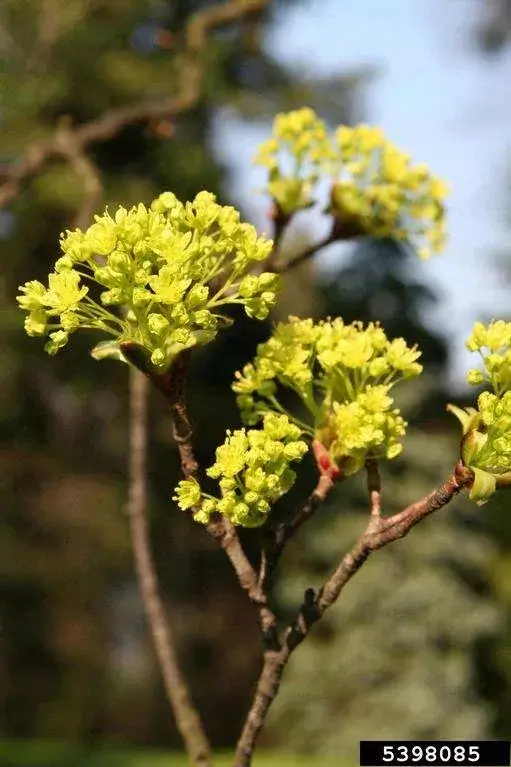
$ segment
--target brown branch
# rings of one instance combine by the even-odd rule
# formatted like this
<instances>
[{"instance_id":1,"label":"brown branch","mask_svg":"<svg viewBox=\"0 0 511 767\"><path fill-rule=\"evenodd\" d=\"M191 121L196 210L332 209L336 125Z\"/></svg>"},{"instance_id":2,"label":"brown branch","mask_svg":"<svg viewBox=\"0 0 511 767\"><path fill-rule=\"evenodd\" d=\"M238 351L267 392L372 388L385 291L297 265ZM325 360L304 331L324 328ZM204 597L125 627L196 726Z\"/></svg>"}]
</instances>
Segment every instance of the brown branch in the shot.
<instances>
[{"instance_id":1,"label":"brown branch","mask_svg":"<svg viewBox=\"0 0 511 767\"><path fill-rule=\"evenodd\" d=\"M270 217L273 224L273 246L272 251L266 261L259 265L259 271L278 271L278 265L283 237L288 226L292 219L292 214L287 214L282 211L277 203L273 201Z\"/></svg>"},{"instance_id":2,"label":"brown branch","mask_svg":"<svg viewBox=\"0 0 511 767\"><path fill-rule=\"evenodd\" d=\"M472 472L458 465L455 470L444 483L423 498L390 517L371 517L366 529L353 548L343 559L337 569L323 586L316 600L318 619L336 601L344 586L358 570L371 553L408 534L413 527L428 516L443 507L466 486L470 484L473 478Z\"/></svg>"},{"instance_id":3,"label":"brown branch","mask_svg":"<svg viewBox=\"0 0 511 767\"><path fill-rule=\"evenodd\" d=\"M185 393L190 351L185 351L177 356L168 372L160 375L145 364L143 356L138 355L138 345L123 343L122 348L123 352L133 364L137 365L157 389L162 393L170 407L173 421L173 433L180 455L182 472L185 477L196 477L199 469L191 441L192 431L186 408ZM276 617L268 606L267 595L261 587L256 572L245 553L235 527L226 518L219 516L206 525L206 530L217 542L229 558L241 586L246 592L252 603L257 607L261 629L266 641L270 644L274 641L277 625Z\"/></svg>"},{"instance_id":4,"label":"brown branch","mask_svg":"<svg viewBox=\"0 0 511 767\"><path fill-rule=\"evenodd\" d=\"M189 690L180 670L173 633L167 621L159 590L155 566L151 553L147 516L147 408L148 390L146 378L137 370L131 367L130 372L130 488L128 506L132 546L138 580L157 655L166 693L172 708L178 728L181 734L191 761L196 767L210 767L212 763L211 750L198 713L194 706Z\"/></svg>"},{"instance_id":5,"label":"brown branch","mask_svg":"<svg viewBox=\"0 0 511 767\"><path fill-rule=\"evenodd\" d=\"M297 256L292 261L282 262L277 261L274 265L272 270L278 273L285 273L290 271L315 256L320 250L338 240L338 237L332 232L331 232L316 243L312 244L306 248Z\"/></svg>"},{"instance_id":6,"label":"brown branch","mask_svg":"<svg viewBox=\"0 0 511 767\"><path fill-rule=\"evenodd\" d=\"M191 51L199 51L205 47L208 32L213 29L231 24L242 19L248 18L251 14L260 14L269 4L271 0L226 0L228 1L204 9L196 13L191 19L187 26L186 37L186 48Z\"/></svg>"},{"instance_id":7,"label":"brown branch","mask_svg":"<svg viewBox=\"0 0 511 767\"><path fill-rule=\"evenodd\" d=\"M157 101L144 102L110 110L97 119L79 126L73 130L73 145L82 152L92 143L109 140L128 125L171 116L185 112L195 105L201 93L205 64L202 54L210 31L221 26L239 21L254 13L261 13L271 0L226 0L217 5L197 11L188 21L184 37L184 48L176 63L178 79L176 95ZM0 209L12 201L20 191L21 184L36 174L48 163L62 156L56 133L48 139L31 144L20 158L3 174L4 182L0 187Z\"/></svg>"},{"instance_id":8,"label":"brown branch","mask_svg":"<svg viewBox=\"0 0 511 767\"><path fill-rule=\"evenodd\" d=\"M284 669L291 654L305 638L312 627L336 601L345 586L358 571L372 552L404 536L417 524L435 511L445 506L465 487L469 486L473 479L472 473L460 464L444 483L420 500L388 518L372 515L365 530L349 553L345 555L338 567L316 595L311 588L306 591L305 598L296 618L284 631L280 639L280 647L271 653L267 650L251 708L236 748L234 767L249 767L257 739L264 725L269 708L278 693Z\"/></svg>"},{"instance_id":9,"label":"brown branch","mask_svg":"<svg viewBox=\"0 0 511 767\"><path fill-rule=\"evenodd\" d=\"M279 273L285 273L291 270L309 260L317 254L322 249L335 242L345 242L365 235L366 231L361 227L359 222L355 220L344 220L334 215L332 222L330 232L322 238L319 242L311 244L303 250L300 254L290 261L279 261L278 246L274 247L269 259L265 262L265 267ZM280 233L278 245L283 234ZM275 232L279 233L278 227Z\"/></svg>"},{"instance_id":10,"label":"brown branch","mask_svg":"<svg viewBox=\"0 0 511 767\"><path fill-rule=\"evenodd\" d=\"M185 392L187 375L190 356L190 350L186 350L177 356L168 372L161 374L155 373L152 369L147 369L146 374L153 384L164 396L171 410L173 437L177 445L180 457L182 472L185 478L195 477L198 471L198 466L191 441L192 431L185 404Z\"/></svg>"},{"instance_id":11,"label":"brown branch","mask_svg":"<svg viewBox=\"0 0 511 767\"><path fill-rule=\"evenodd\" d=\"M248 714L240 737L236 746L233 767L249 767L252 762L253 753L258 736L265 722L268 711L279 690L284 669L290 652L285 647L279 650L264 652L263 665L258 681L252 704Z\"/></svg>"},{"instance_id":12,"label":"brown branch","mask_svg":"<svg viewBox=\"0 0 511 767\"><path fill-rule=\"evenodd\" d=\"M228 557L234 569L240 584L257 610L264 646L274 648L277 641L277 618L269 606L266 592L259 581L256 571L245 554L235 527L226 518L219 518L218 520L210 522L206 527L209 534L216 539Z\"/></svg>"}]
</instances>

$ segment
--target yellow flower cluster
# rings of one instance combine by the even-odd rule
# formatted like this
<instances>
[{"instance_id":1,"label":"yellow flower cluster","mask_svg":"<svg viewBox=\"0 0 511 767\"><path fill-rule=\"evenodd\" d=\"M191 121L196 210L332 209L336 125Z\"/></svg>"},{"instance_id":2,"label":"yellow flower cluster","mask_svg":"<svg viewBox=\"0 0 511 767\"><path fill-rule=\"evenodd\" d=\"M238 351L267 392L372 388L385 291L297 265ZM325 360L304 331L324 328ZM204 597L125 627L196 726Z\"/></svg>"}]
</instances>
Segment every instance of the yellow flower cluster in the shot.
<instances>
[{"instance_id":1,"label":"yellow flower cluster","mask_svg":"<svg viewBox=\"0 0 511 767\"><path fill-rule=\"evenodd\" d=\"M421 353L414 347L408 347L403 338L389 340L379 324L371 323L365 327L359 322L345 324L341 318L314 323L310 320L291 317L288 322L278 324L268 341L258 346L256 358L237 373L233 386L244 422L255 425L268 412L285 412L277 397L279 385L294 391L311 417L311 424L292 417L296 424L326 448L345 476L359 470L368 456L396 457L400 451L399 437L403 436L406 424L394 407L390 393L393 386L401 380L415 377L421 373L422 367L417 361Z\"/></svg>"},{"instance_id":2,"label":"yellow flower cluster","mask_svg":"<svg viewBox=\"0 0 511 767\"><path fill-rule=\"evenodd\" d=\"M281 114L275 118L272 138L261 144L253 161L269 170L268 192L284 214L290 214L299 209L307 208L314 204L312 193L320 175L325 166L325 162L334 158L329 142L326 126L309 107ZM289 174L282 171L287 159L289 166Z\"/></svg>"},{"instance_id":3,"label":"yellow flower cluster","mask_svg":"<svg viewBox=\"0 0 511 767\"><path fill-rule=\"evenodd\" d=\"M272 252L273 242L260 235L252 225L242 222L238 210L218 204L214 195L203 190L192 200L182 204L172 192L165 192L153 201L149 209L141 203L130 210L120 207L113 217L106 210L85 232L78 229L64 233L61 238L62 254L49 276L48 286L33 280L21 285L17 303L28 313L25 323L26 332L32 336L50 335L45 349L53 355L66 345L71 334L79 329L97 330L114 338L96 346L91 353L97 359L107 358L124 359L119 345L127 342L138 345L154 367L160 370L168 369L176 355L185 349L209 343L230 320L218 312L222 307L231 304L243 305L249 317L264 319L276 301L281 279L272 272L251 273L254 263L263 263ZM95 288L91 296L88 288L92 282ZM97 297L97 286L104 288Z\"/></svg>"},{"instance_id":4,"label":"yellow flower cluster","mask_svg":"<svg viewBox=\"0 0 511 767\"><path fill-rule=\"evenodd\" d=\"M218 513L228 518L233 524L248 527L258 527L265 523L273 503L290 490L296 479L296 474L290 467L290 463L300 461L308 450L307 443L301 439L301 430L284 415L269 414L264 417L262 428L258 429L228 431L225 442L216 449L216 461L206 472L208 476L218 481L221 497L216 497L203 492L197 480L192 478L183 480L178 484L174 498L183 510L194 509L194 520L205 524L210 521L211 516Z\"/></svg>"},{"instance_id":5,"label":"yellow flower cluster","mask_svg":"<svg viewBox=\"0 0 511 767\"><path fill-rule=\"evenodd\" d=\"M468 349L479 354L484 366L484 371L475 368L470 370L467 377L470 384L474 385L489 384L494 392L484 391L479 395L476 408L471 407L464 409L450 404L447 409L456 416L462 425L461 455L464 465L471 469L474 475L474 480L470 490L470 497L481 504L486 502L500 486L511 485L511 322L500 321L491 321L487 326L479 322L475 324L472 332L466 343Z\"/></svg>"},{"instance_id":6,"label":"yellow flower cluster","mask_svg":"<svg viewBox=\"0 0 511 767\"><path fill-rule=\"evenodd\" d=\"M445 247L445 209L444 202L448 192L447 184L432 176L425 164L412 165L409 155L403 152L386 139L381 129L362 124L352 128L344 126L339 127L335 133L336 155L333 165L336 180L332 188L331 199L331 210L341 221L365 234L377 237L389 237L413 243L420 258L427 258L432 253L440 252Z\"/></svg>"},{"instance_id":7,"label":"yellow flower cluster","mask_svg":"<svg viewBox=\"0 0 511 767\"><path fill-rule=\"evenodd\" d=\"M469 350L480 354L485 368L485 372L478 369L470 369L467 376L468 382L472 385L480 385L484 383L490 383L498 396L511 388L511 323L500 320L491 322L486 326L479 322L475 324L471 335L467 340L466 345Z\"/></svg>"},{"instance_id":8,"label":"yellow flower cluster","mask_svg":"<svg viewBox=\"0 0 511 767\"><path fill-rule=\"evenodd\" d=\"M361 124L354 127L340 126L331 137L324 123L309 107L277 115L271 138L260 146L254 161L269 170L267 190L281 212L288 216L314 204L312 193L322 173L333 178L328 212L335 217L340 238L366 235L379 238L390 237L411 244L422 259L442 250L445 244L445 200L448 190L446 184L431 174L425 164L412 165L410 157L385 138L382 129Z\"/></svg>"},{"instance_id":9,"label":"yellow flower cluster","mask_svg":"<svg viewBox=\"0 0 511 767\"><path fill-rule=\"evenodd\" d=\"M329 445L329 450L341 467L344 474L348 475L357 472L363 465L367 455L383 456L390 460L396 457L402 452L402 445L398 440L406 433L406 423L397 408L393 408L393 399L389 395L390 388L387 384L386 385L369 386L352 401L344 402L333 402L331 413L324 428L318 430L316 437L325 445Z\"/></svg>"}]
</instances>

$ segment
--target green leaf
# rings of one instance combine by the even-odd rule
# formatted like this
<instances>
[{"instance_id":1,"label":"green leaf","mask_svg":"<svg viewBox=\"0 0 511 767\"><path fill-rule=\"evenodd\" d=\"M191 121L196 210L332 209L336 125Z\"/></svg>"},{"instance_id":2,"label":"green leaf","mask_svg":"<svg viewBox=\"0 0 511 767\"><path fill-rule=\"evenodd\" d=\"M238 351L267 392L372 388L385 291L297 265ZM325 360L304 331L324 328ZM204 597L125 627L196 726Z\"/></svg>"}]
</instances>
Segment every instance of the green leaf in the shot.
<instances>
[{"instance_id":1,"label":"green leaf","mask_svg":"<svg viewBox=\"0 0 511 767\"><path fill-rule=\"evenodd\" d=\"M497 486L496 477L492 474L477 468L469 467L474 472L474 481L470 489L469 495L470 499L474 501L479 505L484 505L495 492Z\"/></svg>"},{"instance_id":2,"label":"green leaf","mask_svg":"<svg viewBox=\"0 0 511 767\"><path fill-rule=\"evenodd\" d=\"M91 356L96 360L111 359L127 363L127 360L122 353L118 342L116 341L109 340L98 343L90 352Z\"/></svg>"},{"instance_id":3,"label":"green leaf","mask_svg":"<svg viewBox=\"0 0 511 767\"><path fill-rule=\"evenodd\" d=\"M475 423L479 415L478 411L473 408L463 409L451 404L448 404L446 409L458 418L462 425L464 435L468 433L469 430L475 426Z\"/></svg>"},{"instance_id":4,"label":"green leaf","mask_svg":"<svg viewBox=\"0 0 511 767\"><path fill-rule=\"evenodd\" d=\"M472 429L462 438L461 447L461 456L465 465L470 466L474 461L475 456L481 451L488 440L488 435Z\"/></svg>"}]
</instances>

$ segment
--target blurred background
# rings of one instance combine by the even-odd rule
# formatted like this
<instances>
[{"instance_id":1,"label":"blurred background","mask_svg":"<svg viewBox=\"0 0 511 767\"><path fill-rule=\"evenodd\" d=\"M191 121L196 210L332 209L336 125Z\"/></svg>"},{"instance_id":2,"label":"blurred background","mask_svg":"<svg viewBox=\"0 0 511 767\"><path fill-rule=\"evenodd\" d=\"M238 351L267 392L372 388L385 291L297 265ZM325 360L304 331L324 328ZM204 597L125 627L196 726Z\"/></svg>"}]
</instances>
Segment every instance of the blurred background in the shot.
<instances>
[{"instance_id":1,"label":"blurred background","mask_svg":"<svg viewBox=\"0 0 511 767\"><path fill-rule=\"evenodd\" d=\"M389 513L424 494L441 480L457 458L457 422L445 413L446 401L468 404L474 395L462 383L470 360L463 343L475 319L509 318L511 175L511 1L502 0L275 0L262 16L213 34L207 49L207 71L202 97L187 114L131 125L88 151L101 173L102 206L147 202L167 188L184 200L207 188L270 234L269 203L259 192L265 177L250 162L258 142L268 137L274 112L309 105L333 126L362 120L381 125L391 139L452 184L447 253L423 264L390 241L332 245L318 260L289 275L278 313L382 320L388 333L421 346L427 372L400 402L410 423L404 454L384 471L384 509ZM134 578L125 512L127 451L127 376L124 367L88 357L91 338L79 337L55 359L44 354L40 340L27 338L14 299L19 283L45 277L57 257L59 232L74 225L84 203L82 184L69 164L54 161L31 178L0 213L0 486L0 766L96 764L102 745L179 749L180 743L164 695ZM511 738L511 521L508 498L497 497L482 509L460 499L416 528L404 542L377 553L347 588L341 600L293 656L262 742L266 748L304 756L312 766L320 756L355 765L360 738ZM52 134L62 115L77 123L90 121L111 108L172 94L179 37L191 12L214 3L203 0L2 0L0 7L0 185L11 164L33 143ZM219 549L169 501L178 476L178 457L164 400L151 399L150 478L152 536L165 598L172 615L183 665L216 749L231 748L242 724L258 671L259 637L255 618ZM239 321L213 345L195 355L189 395L198 458L207 466L226 429L240 424L229 382L269 333L270 323ZM366 499L361 476L347 483L290 546L280 569L276 598L281 615L292 614L306 586L318 586L364 526ZM319 212L300 215L283 243L290 254L320 237L327 223ZM283 514L313 487L313 468L307 465L296 488L282 506Z\"/></svg>"}]
</instances>

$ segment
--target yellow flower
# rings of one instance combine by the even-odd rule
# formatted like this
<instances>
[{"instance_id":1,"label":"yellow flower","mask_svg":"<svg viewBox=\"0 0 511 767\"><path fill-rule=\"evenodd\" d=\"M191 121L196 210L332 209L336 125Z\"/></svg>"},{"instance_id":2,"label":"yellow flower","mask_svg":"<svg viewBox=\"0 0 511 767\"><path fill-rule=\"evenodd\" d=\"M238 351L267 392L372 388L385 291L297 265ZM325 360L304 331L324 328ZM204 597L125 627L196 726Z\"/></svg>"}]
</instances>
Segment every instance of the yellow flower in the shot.
<instances>
[{"instance_id":1,"label":"yellow flower","mask_svg":"<svg viewBox=\"0 0 511 767\"><path fill-rule=\"evenodd\" d=\"M81 300L88 292L88 288L84 286L80 287L80 274L70 269L55 273L49 274L49 288L46 292L43 302L45 306L57 310L59 314L71 309L75 309Z\"/></svg>"}]
</instances>

